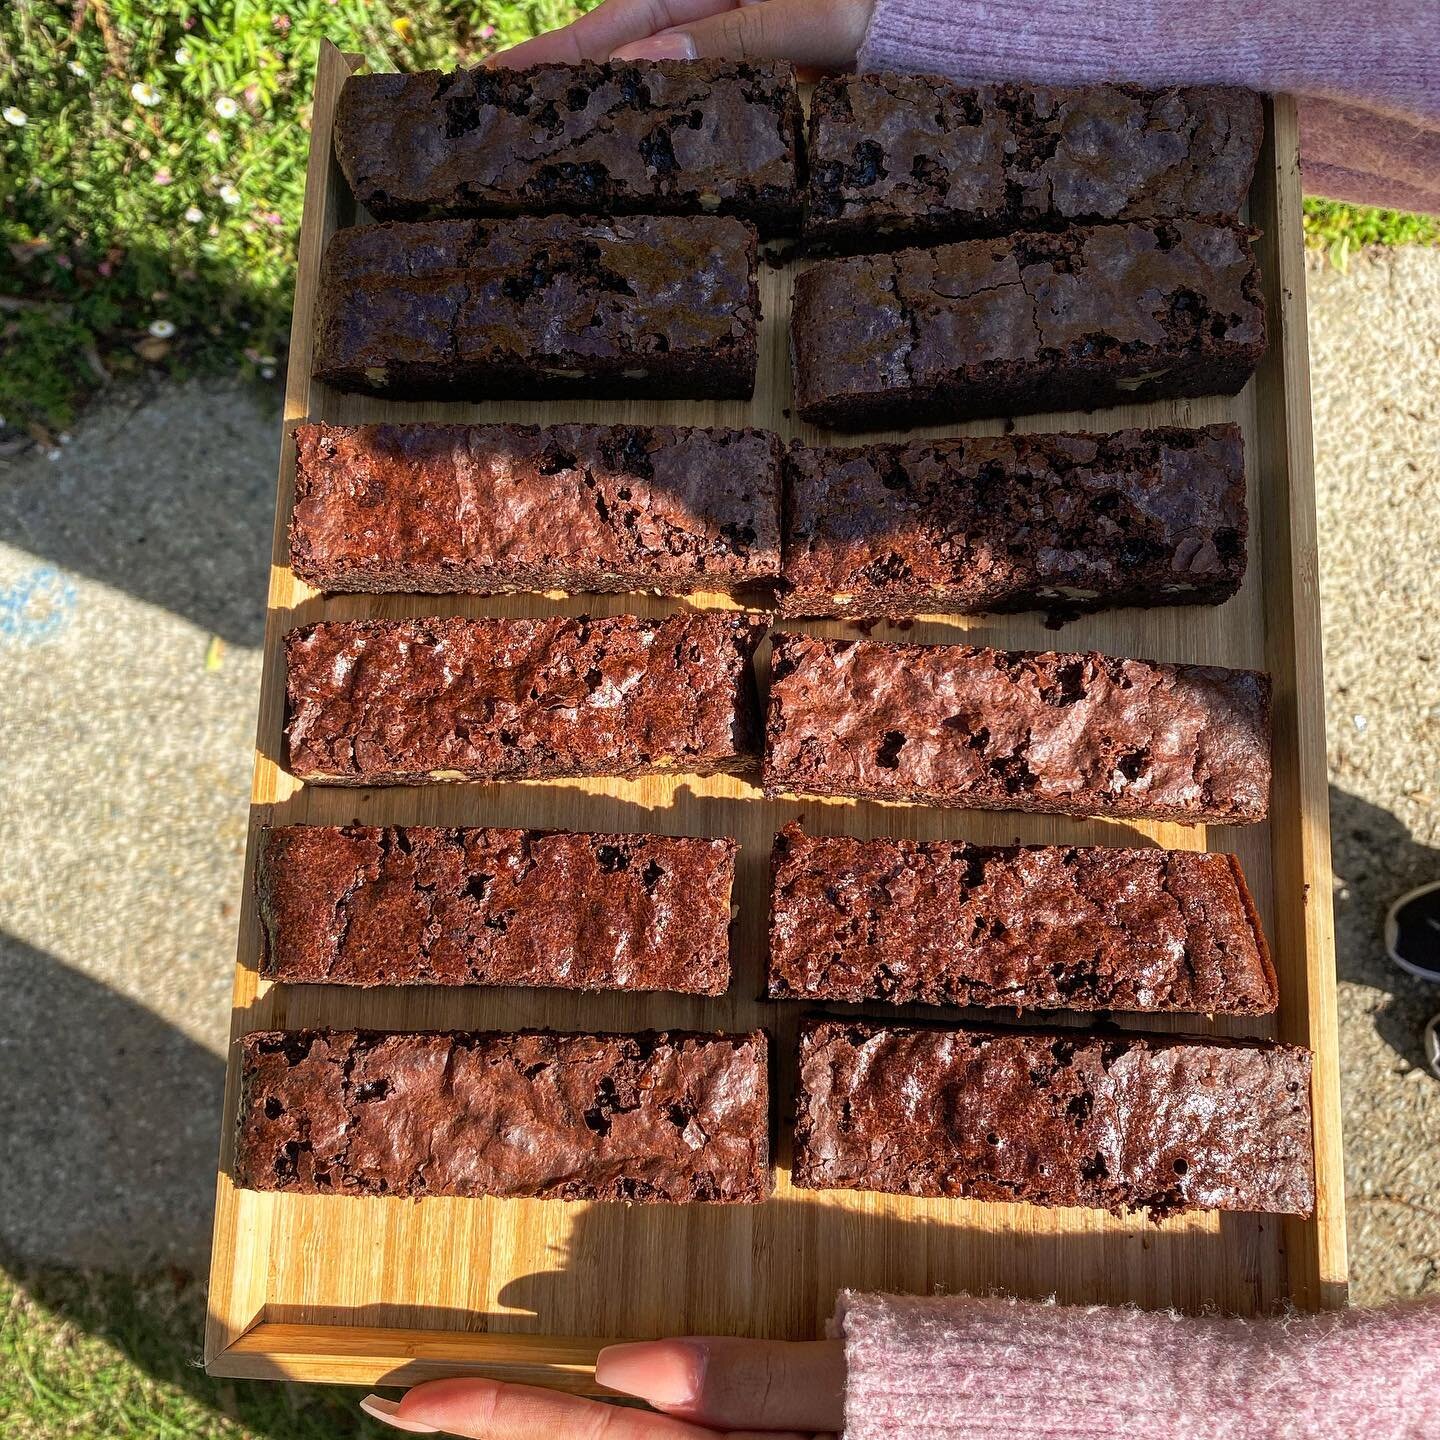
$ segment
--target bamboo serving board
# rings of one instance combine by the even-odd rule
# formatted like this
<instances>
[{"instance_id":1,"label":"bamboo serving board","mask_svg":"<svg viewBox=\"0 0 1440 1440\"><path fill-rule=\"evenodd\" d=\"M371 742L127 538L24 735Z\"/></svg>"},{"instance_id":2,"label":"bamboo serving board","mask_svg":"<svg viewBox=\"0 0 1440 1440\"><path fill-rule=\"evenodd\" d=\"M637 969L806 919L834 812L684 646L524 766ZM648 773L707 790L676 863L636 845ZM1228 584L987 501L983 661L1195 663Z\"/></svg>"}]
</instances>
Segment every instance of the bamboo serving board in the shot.
<instances>
[{"instance_id":1,"label":"bamboo serving board","mask_svg":"<svg viewBox=\"0 0 1440 1440\"><path fill-rule=\"evenodd\" d=\"M1220 608L1112 611L1048 631L1036 615L922 621L906 632L879 625L876 635L926 643L961 636L1011 648L1096 648L1125 656L1267 668L1275 678L1274 789L1270 823L1241 829L1104 822L868 803L766 801L750 779L685 777L355 790L300 785L281 768L285 632L315 619L443 614L662 613L680 603L648 597L319 597L291 576L286 541L294 472L293 421L613 421L765 426L787 437L847 443L791 420L786 338L791 270L763 266L760 374L753 402L561 402L472 405L404 404L338 394L309 380L319 258L333 230L357 219L353 200L332 157L332 120L340 85L356 62L328 46L319 64L292 336L247 863L217 1197L205 1364L212 1374L376 1384L467 1372L591 1390L593 1355L606 1341L689 1333L815 1338L844 1286L919 1293L1000 1288L1017 1295L1254 1313L1287 1301L1306 1308L1344 1304L1346 1276L1326 780L1297 131L1294 104L1275 99L1251 201L1271 326L1270 354L1243 395L1024 418L1024 431L1237 420L1247 439L1251 520L1249 575L1239 596ZM1096 1212L791 1189L789 1177L796 1025L804 1007L761 1002L770 837L798 815L815 831L1028 842L1148 844L1233 851L1241 857L1274 947L1282 1003L1274 1021L1126 1020L1135 1027L1277 1037L1312 1048L1318 1208L1313 1220L1189 1214L1158 1225ZM385 1028L769 1029L774 1046L776 1194L762 1207L632 1206L520 1201L289 1196L238 1191L230 1179L239 1036L252 1030L312 1026ZM724 999L500 989L378 991L272 986L257 976L258 926L252 887L257 831L269 823L498 825L738 836L734 983ZM947 432L998 433L998 421ZM854 635L831 622L802 628Z\"/></svg>"}]
</instances>

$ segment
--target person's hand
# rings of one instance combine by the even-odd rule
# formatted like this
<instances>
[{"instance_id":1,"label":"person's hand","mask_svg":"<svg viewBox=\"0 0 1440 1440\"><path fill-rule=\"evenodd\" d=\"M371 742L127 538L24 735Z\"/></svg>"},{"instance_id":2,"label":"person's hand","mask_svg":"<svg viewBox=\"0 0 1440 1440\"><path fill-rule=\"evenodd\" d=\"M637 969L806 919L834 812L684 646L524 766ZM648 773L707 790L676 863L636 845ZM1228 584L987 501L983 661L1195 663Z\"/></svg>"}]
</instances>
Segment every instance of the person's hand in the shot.
<instances>
[{"instance_id":1,"label":"person's hand","mask_svg":"<svg viewBox=\"0 0 1440 1440\"><path fill-rule=\"evenodd\" d=\"M600 1353L595 1375L601 1385L648 1401L660 1414L625 1408L544 1389L478 1379L445 1379L415 1386L397 1403L373 1395L360 1402L367 1415L410 1433L444 1433L480 1440L714 1440L718 1430L737 1440L763 1432L766 1440L788 1440L837 1434L843 1426L844 1354L841 1342L774 1342L700 1337L611 1346Z\"/></svg>"},{"instance_id":2,"label":"person's hand","mask_svg":"<svg viewBox=\"0 0 1440 1440\"><path fill-rule=\"evenodd\" d=\"M542 63L573 63L583 60L650 60L710 58L790 60L806 70L832 70L853 67L875 0L604 0L597 8L561 29L534 38L492 58L491 65L517 68Z\"/></svg>"}]
</instances>

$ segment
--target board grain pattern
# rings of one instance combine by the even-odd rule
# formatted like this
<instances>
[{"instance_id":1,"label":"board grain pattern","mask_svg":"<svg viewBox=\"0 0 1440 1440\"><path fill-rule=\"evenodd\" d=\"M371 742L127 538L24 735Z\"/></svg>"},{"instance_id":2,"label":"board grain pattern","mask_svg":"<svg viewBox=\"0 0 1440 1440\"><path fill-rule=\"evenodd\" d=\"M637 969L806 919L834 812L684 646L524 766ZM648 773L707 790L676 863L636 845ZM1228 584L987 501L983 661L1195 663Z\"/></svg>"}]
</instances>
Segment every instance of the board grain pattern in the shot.
<instances>
[{"instance_id":1,"label":"board grain pattern","mask_svg":"<svg viewBox=\"0 0 1440 1440\"><path fill-rule=\"evenodd\" d=\"M1293 103L1275 99L1252 200L1271 328L1270 356L1243 395L1025 418L1022 430L1239 421L1249 443L1250 569L1241 594L1221 608L1111 611L1050 632L1036 615L934 621L876 635L928 642L968 635L985 643L1024 648L1092 648L1153 659L1267 667L1276 678L1275 791L1270 823L1238 830L1105 822L872 804L766 801L751 780L730 777L346 790L301 785L280 768L284 632L322 618L443 614L662 613L679 603L650 597L318 597L290 575L285 538L293 485L292 423L308 420L625 421L757 425L814 441L822 436L790 419L785 349L790 271L762 266L761 370L754 402L400 404L338 394L309 382L316 276L325 240L355 212L330 146L338 87L356 62L327 46L319 67L295 305L247 859L217 1199L205 1364L213 1374L375 1384L467 1371L590 1391L594 1351L608 1339L701 1333L813 1338L843 1286L914 1292L1003 1289L1023 1295L1255 1313L1288 1301L1306 1309L1345 1303L1345 1256L1327 810L1297 130ZM802 1007L760 1002L769 843L779 826L800 815L814 831L971 839L978 842L1154 843L1240 854L1274 944L1282 1001L1277 1020L1136 1020L1148 1028L1279 1037L1314 1049L1318 1211L1311 1221L1189 1214L1159 1225L1092 1212L791 1189L789 1177L795 1034ZM229 1179L239 1036L256 1029L311 1027L635 1029L658 1026L772 1030L778 1095L777 1192L763 1207L633 1207L517 1201L309 1197L239 1192ZM501 825L736 835L740 841L735 982L724 999L488 989L350 992L336 987L278 987L259 980L257 915L250 883L262 824L366 822ZM789 624L824 634L855 634L839 624ZM997 434L994 422L956 428Z\"/></svg>"}]
</instances>

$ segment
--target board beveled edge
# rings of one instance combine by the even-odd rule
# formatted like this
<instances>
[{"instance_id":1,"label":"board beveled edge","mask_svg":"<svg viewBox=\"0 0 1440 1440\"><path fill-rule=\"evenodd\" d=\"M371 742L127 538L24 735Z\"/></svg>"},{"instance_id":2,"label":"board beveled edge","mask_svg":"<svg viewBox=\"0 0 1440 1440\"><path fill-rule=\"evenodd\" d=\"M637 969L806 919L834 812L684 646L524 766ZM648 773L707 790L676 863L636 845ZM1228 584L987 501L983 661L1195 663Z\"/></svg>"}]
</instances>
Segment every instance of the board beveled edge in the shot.
<instances>
[{"instance_id":1,"label":"board beveled edge","mask_svg":"<svg viewBox=\"0 0 1440 1440\"><path fill-rule=\"evenodd\" d=\"M1271 812L1296 817L1290 826L1272 829L1272 880L1275 897L1273 942L1306 962L1285 967L1280 1006L1281 1038L1312 1050L1312 1122L1316 1175L1316 1210L1312 1219L1287 1218L1282 1229L1293 1303L1307 1309L1342 1308L1348 1301L1347 1253L1323 668L1298 115L1293 96L1277 96L1266 101L1269 121L1259 172L1269 180L1252 191L1252 217L1262 230L1261 259L1274 276L1270 347L1257 381L1282 403L1257 408L1256 461L1267 475L1270 501L1262 510L1268 586L1279 601L1266 620L1267 667L1275 681L1273 752L1277 758Z\"/></svg>"},{"instance_id":2,"label":"board beveled edge","mask_svg":"<svg viewBox=\"0 0 1440 1440\"><path fill-rule=\"evenodd\" d=\"M614 1341L600 1338L497 1334L440 1329L411 1329L368 1326L302 1324L261 1319L205 1363L208 1374L223 1377L364 1385L408 1386L446 1376L472 1375L515 1383L537 1384L577 1394L603 1395L612 1393L594 1382L594 1364L600 1350Z\"/></svg>"}]
</instances>

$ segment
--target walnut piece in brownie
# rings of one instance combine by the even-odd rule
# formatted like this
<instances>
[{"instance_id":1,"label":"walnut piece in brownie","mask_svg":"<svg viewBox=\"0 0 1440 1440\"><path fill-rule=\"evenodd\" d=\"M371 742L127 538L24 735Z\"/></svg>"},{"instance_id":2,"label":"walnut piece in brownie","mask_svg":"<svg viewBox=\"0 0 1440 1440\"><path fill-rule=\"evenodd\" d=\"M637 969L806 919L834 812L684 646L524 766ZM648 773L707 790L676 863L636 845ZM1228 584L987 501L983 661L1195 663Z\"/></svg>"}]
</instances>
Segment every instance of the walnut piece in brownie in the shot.
<instances>
[{"instance_id":1,"label":"walnut piece in brownie","mask_svg":"<svg viewBox=\"0 0 1440 1440\"><path fill-rule=\"evenodd\" d=\"M1261 672L1158 663L1101 654L1003 651L968 645L920 646L778 634L774 639L763 779L767 795L788 792L919 802L929 805L1238 824L1263 820L1268 812L1271 769L1269 677Z\"/></svg>"},{"instance_id":2,"label":"walnut piece in brownie","mask_svg":"<svg viewBox=\"0 0 1440 1440\"><path fill-rule=\"evenodd\" d=\"M561 589L569 592L740 590L778 577L781 442L766 431L618 425L301 425L296 427L295 506L289 532L293 570L318 590L373 592L474 593Z\"/></svg>"},{"instance_id":3,"label":"walnut piece in brownie","mask_svg":"<svg viewBox=\"0 0 1440 1440\"><path fill-rule=\"evenodd\" d=\"M323 258L318 290L314 377L340 390L370 392L387 398L526 399L546 396L748 398L754 387L759 310L754 227L730 217L628 217L604 219L545 216L483 221L449 220L346 228L334 233Z\"/></svg>"},{"instance_id":4,"label":"walnut piece in brownie","mask_svg":"<svg viewBox=\"0 0 1440 1440\"><path fill-rule=\"evenodd\" d=\"M845 449L792 447L786 457L781 609L785 614L866 617L1044 608L1058 618L1113 605L1219 604L1237 591L1245 574L1247 530L1243 439L1238 425L1170 427L1099 434L1040 434L922 440Z\"/></svg>"},{"instance_id":5,"label":"walnut piece in brownie","mask_svg":"<svg viewBox=\"0 0 1440 1440\"><path fill-rule=\"evenodd\" d=\"M777 835L773 853L768 973L768 996L778 999L1049 1009L1264 1014L1276 1009L1276 978L1258 915L1237 859L1226 854L1084 846L984 846L955 841L809 836L794 822Z\"/></svg>"},{"instance_id":6,"label":"walnut piece in brownie","mask_svg":"<svg viewBox=\"0 0 1440 1440\"><path fill-rule=\"evenodd\" d=\"M309 782L369 785L682 772L699 775L748 766L756 750L757 704L752 655L765 629L756 616L708 611L663 617L437 618L319 623L290 632L285 639L287 666L286 751L290 773Z\"/></svg>"},{"instance_id":7,"label":"walnut piece in brownie","mask_svg":"<svg viewBox=\"0 0 1440 1440\"><path fill-rule=\"evenodd\" d=\"M1310 1215L1315 1204L1309 1052L1294 1046L1068 1031L937 1029L817 1020L802 1029L793 1182L801 1187L874 1190L913 1195L1149 1212L1153 1219L1196 1209Z\"/></svg>"},{"instance_id":8,"label":"walnut piece in brownie","mask_svg":"<svg viewBox=\"0 0 1440 1440\"><path fill-rule=\"evenodd\" d=\"M1182 219L1096 226L826 261L804 270L795 280L790 338L795 409L809 423L850 430L1130 403L1164 397L1238 393L1265 351L1265 313L1249 229Z\"/></svg>"},{"instance_id":9,"label":"walnut piece in brownie","mask_svg":"<svg viewBox=\"0 0 1440 1440\"><path fill-rule=\"evenodd\" d=\"M737 844L731 839L476 828L325 826L299 825L267 829L262 838L256 884L262 927L261 974L277 982L358 985L515 985L592 990L667 991L721 996L728 988L730 908Z\"/></svg>"},{"instance_id":10,"label":"walnut piece in brownie","mask_svg":"<svg viewBox=\"0 0 1440 1440\"><path fill-rule=\"evenodd\" d=\"M1075 224L1189 216L1234 222L1248 194L1265 128L1261 96L1246 90L1211 86L1147 89L1127 84L1076 88L1012 85L967 87L936 76L882 73L825 77L816 87L810 106L805 236L811 247L866 250L976 238Z\"/></svg>"},{"instance_id":11,"label":"walnut piece in brownie","mask_svg":"<svg viewBox=\"0 0 1440 1440\"><path fill-rule=\"evenodd\" d=\"M240 1099L234 1173L240 1188L310 1194L495 1197L642 1202L758 1203L769 1193L767 1042L763 1031L734 1035L650 1031L633 1034L558 1034L550 1031L397 1033L322 1030L253 1033L242 1038Z\"/></svg>"},{"instance_id":12,"label":"walnut piece in brownie","mask_svg":"<svg viewBox=\"0 0 1440 1440\"><path fill-rule=\"evenodd\" d=\"M770 234L797 229L800 213L800 106L792 65L782 61L696 61L548 64L522 69L479 67L454 71L351 76L342 88L335 119L336 155L358 201L381 221L520 214L724 213L738 215Z\"/></svg>"}]
</instances>

